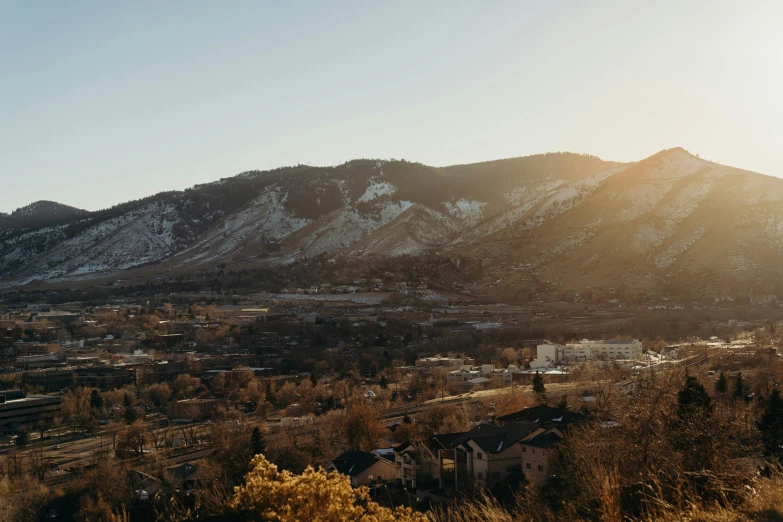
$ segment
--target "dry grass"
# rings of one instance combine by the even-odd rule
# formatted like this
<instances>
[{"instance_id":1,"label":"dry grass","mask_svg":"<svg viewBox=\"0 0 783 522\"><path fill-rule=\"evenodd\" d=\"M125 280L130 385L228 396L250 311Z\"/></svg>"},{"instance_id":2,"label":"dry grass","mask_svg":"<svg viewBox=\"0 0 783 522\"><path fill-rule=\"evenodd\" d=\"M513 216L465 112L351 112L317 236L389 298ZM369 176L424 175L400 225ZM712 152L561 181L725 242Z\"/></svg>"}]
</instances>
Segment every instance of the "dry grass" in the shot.
<instances>
[{"instance_id":1,"label":"dry grass","mask_svg":"<svg viewBox=\"0 0 783 522\"><path fill-rule=\"evenodd\" d=\"M510 508L501 507L493 498L485 495L473 501L455 503L450 507L438 509L432 517L435 522L548 522L582 520L591 520L605 522L743 522L759 521L764 522L783 521L783 474L776 472L770 477L760 478L751 486L747 487L742 496L732 505L722 502L709 503L690 500L696 497L683 490L675 499L664 499L662 495L647 497L647 509L644 515L634 517L622 513L618 489L615 485L617 478L616 472L599 472L603 492L596 500L595 508L588 513L577 514L566 505L556 512L543 502L538 489L533 486L519 492L516 505Z\"/></svg>"}]
</instances>

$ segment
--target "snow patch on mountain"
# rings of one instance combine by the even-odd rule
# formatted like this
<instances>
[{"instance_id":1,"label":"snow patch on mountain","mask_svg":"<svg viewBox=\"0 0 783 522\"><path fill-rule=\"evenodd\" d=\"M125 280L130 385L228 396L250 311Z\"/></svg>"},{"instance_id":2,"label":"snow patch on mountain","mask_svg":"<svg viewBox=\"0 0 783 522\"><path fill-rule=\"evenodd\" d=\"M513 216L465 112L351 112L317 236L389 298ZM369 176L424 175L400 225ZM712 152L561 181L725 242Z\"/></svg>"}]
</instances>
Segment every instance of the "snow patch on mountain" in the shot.
<instances>
[{"instance_id":1,"label":"snow patch on mountain","mask_svg":"<svg viewBox=\"0 0 783 522\"><path fill-rule=\"evenodd\" d=\"M374 177L369 180L370 184L362 196L358 197L358 202L368 202L385 195L392 196L398 189L392 184L387 181L381 181L378 177Z\"/></svg>"},{"instance_id":2,"label":"snow patch on mountain","mask_svg":"<svg viewBox=\"0 0 783 522\"><path fill-rule=\"evenodd\" d=\"M633 235L630 242L630 247L636 251L643 254L655 249L660 245L675 232L675 227L673 222L666 222L662 224L657 224L646 223L639 226Z\"/></svg>"},{"instance_id":3,"label":"snow patch on mountain","mask_svg":"<svg viewBox=\"0 0 783 522\"><path fill-rule=\"evenodd\" d=\"M224 219L221 224L210 232L200 241L184 252L190 261L209 261L236 250L249 243L259 244L268 241L279 241L310 224L309 219L292 216L283 206L288 196L278 186L273 185L264 189L260 195L254 199L238 212Z\"/></svg>"},{"instance_id":4,"label":"snow patch on mountain","mask_svg":"<svg viewBox=\"0 0 783 522\"><path fill-rule=\"evenodd\" d=\"M672 243L662 252L655 257L655 266L662 270L666 269L674 263L680 255L690 248L695 242L702 238L705 232L705 228L701 227L686 237Z\"/></svg>"},{"instance_id":5,"label":"snow patch on mountain","mask_svg":"<svg viewBox=\"0 0 783 522\"><path fill-rule=\"evenodd\" d=\"M475 226L483 217L483 209L488 203L466 198L462 198L454 203L450 202L445 203L446 208L450 214L463 220L471 227Z\"/></svg>"},{"instance_id":6,"label":"snow patch on mountain","mask_svg":"<svg viewBox=\"0 0 783 522\"><path fill-rule=\"evenodd\" d=\"M87 228L83 232L61 242L54 248L39 257L24 271L30 273L47 273L48 277L67 275L79 275L130 268L154 262L174 253L179 245L173 229L180 220L176 209L172 204L152 203L122 215L96 224Z\"/></svg>"},{"instance_id":7,"label":"snow patch on mountain","mask_svg":"<svg viewBox=\"0 0 783 522\"><path fill-rule=\"evenodd\" d=\"M682 220L689 216L701 203L708 194L714 183L708 182L697 182L689 184L682 188L670 202L658 208L655 214L669 219Z\"/></svg>"},{"instance_id":8,"label":"snow patch on mountain","mask_svg":"<svg viewBox=\"0 0 783 522\"><path fill-rule=\"evenodd\" d=\"M658 182L652 181L645 184L633 186L625 193L627 202L625 207L619 213L617 217L617 221L630 221L650 212L661 202L673 186L673 182Z\"/></svg>"}]
</instances>

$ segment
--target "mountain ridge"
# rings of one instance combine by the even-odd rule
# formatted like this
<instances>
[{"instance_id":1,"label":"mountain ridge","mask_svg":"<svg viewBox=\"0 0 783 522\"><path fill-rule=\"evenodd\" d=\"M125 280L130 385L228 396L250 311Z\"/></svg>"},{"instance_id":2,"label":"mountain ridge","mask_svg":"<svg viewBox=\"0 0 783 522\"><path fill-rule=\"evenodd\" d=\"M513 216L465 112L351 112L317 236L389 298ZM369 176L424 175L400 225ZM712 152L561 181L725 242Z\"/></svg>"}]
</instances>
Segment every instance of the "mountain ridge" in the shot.
<instances>
[{"instance_id":1,"label":"mountain ridge","mask_svg":"<svg viewBox=\"0 0 783 522\"><path fill-rule=\"evenodd\" d=\"M96 212L63 212L63 219L28 228L0 227L0 281L6 288L28 283L84 280L146 268L150 274L199 270L218 265L239 267L259 262L278 267L321 255L351 259L439 254L480 260L489 277L476 290L496 292L500 296L524 294L525 279L511 266L531 266L560 289L580 292L615 289L638 295L670 295L686 293L701 298L720 298L752 291L744 287L754 280L753 293L783 298L783 276L778 268L783 251L783 180L709 162L676 147L632 163L608 162L594 156L569 153L553 153L439 168L401 160L354 160L335 167L296 166L266 171L250 171L182 191L166 192Z\"/></svg>"}]
</instances>

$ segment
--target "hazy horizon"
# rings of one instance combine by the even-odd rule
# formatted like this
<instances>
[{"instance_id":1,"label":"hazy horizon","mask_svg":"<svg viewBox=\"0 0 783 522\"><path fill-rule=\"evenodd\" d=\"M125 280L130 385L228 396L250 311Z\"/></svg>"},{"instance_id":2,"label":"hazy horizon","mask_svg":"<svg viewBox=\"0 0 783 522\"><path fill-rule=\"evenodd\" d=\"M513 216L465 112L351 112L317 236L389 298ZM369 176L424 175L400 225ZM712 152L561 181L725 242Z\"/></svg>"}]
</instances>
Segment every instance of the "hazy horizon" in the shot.
<instances>
[{"instance_id":1,"label":"hazy horizon","mask_svg":"<svg viewBox=\"0 0 783 522\"><path fill-rule=\"evenodd\" d=\"M168 190L178 190L245 172L298 164L333 165L355 158L403 158L437 167L560 151L592 154L613 161L636 161L678 145L705 159L770 175L783 176L783 159L776 153L782 138L783 104L778 95L783 83L783 38L775 31L783 6L768 1L738 8L731 2L661 3L618 2L486 5L455 1L440 9L409 2L276 5L234 4L229 7L206 3L109 5L86 2L47 5L0 1L0 42L13 51L0 57L3 70L0 169L6 187L0 193L0 211L7 212L44 198L91 211Z\"/></svg>"}]
</instances>

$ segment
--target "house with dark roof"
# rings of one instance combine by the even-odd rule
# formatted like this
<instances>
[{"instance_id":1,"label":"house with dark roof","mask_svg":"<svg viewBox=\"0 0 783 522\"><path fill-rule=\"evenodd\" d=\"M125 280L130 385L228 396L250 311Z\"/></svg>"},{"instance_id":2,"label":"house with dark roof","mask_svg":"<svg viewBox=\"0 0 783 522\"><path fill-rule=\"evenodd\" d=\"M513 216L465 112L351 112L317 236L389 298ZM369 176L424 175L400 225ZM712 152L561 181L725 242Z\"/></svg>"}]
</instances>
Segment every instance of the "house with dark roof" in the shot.
<instances>
[{"instance_id":1,"label":"house with dark roof","mask_svg":"<svg viewBox=\"0 0 783 522\"><path fill-rule=\"evenodd\" d=\"M396 476L403 486L415 489L430 486L444 487L453 483L454 464L453 442L465 433L453 433L433 436L422 442L408 442L394 448L395 458Z\"/></svg>"},{"instance_id":2,"label":"house with dark roof","mask_svg":"<svg viewBox=\"0 0 783 522\"><path fill-rule=\"evenodd\" d=\"M584 414L546 405L541 405L533 407L527 408L516 412L496 418L496 421L500 423L517 422L531 423L538 424L542 426L563 426L578 423L585 420Z\"/></svg>"},{"instance_id":3,"label":"house with dark roof","mask_svg":"<svg viewBox=\"0 0 783 522\"><path fill-rule=\"evenodd\" d=\"M456 490L469 484L479 487L488 487L507 478L510 474L521 474L522 442L547 431L547 428L535 423L509 422L503 425L481 424L454 440L455 463L454 476Z\"/></svg>"},{"instance_id":4,"label":"house with dark roof","mask_svg":"<svg viewBox=\"0 0 783 522\"><path fill-rule=\"evenodd\" d=\"M520 446L522 451L521 457L522 471L529 481L544 486L555 472L558 455L557 447L562 439L563 434L557 427L552 427L534 437L521 442Z\"/></svg>"},{"instance_id":5,"label":"house with dark roof","mask_svg":"<svg viewBox=\"0 0 783 522\"><path fill-rule=\"evenodd\" d=\"M360 451L347 451L334 459L325 467L326 471L334 471L349 476L353 487L357 487L384 480L393 480L396 476L395 464L389 460L371 453Z\"/></svg>"}]
</instances>

